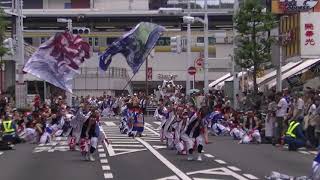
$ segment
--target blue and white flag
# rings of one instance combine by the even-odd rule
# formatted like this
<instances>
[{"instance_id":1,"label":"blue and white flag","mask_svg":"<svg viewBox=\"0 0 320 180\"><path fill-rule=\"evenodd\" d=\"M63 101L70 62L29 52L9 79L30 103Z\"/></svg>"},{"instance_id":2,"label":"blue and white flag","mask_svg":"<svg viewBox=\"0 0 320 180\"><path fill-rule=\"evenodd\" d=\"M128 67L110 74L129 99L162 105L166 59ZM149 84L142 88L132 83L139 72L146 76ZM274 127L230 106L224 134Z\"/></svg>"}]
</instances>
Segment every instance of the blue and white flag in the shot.
<instances>
[{"instance_id":1,"label":"blue and white flag","mask_svg":"<svg viewBox=\"0 0 320 180\"><path fill-rule=\"evenodd\" d=\"M161 34L165 29L164 27L151 23L145 22L141 22L134 28L117 40L117 41L113 42L111 46L105 51L105 53L100 56L100 61L99 65L102 70L106 71L111 63L112 57L118 53L123 54L128 64L132 70L135 75L146 58L147 58L152 49L153 49Z\"/></svg>"},{"instance_id":2,"label":"blue and white flag","mask_svg":"<svg viewBox=\"0 0 320 180\"><path fill-rule=\"evenodd\" d=\"M80 72L79 69L84 60L90 58L90 45L81 38L80 36L71 34L70 32L65 32L63 33L58 33L40 46L38 50L34 53L25 65L23 71L31 74L56 86L72 93L72 85L74 76Z\"/></svg>"}]
</instances>

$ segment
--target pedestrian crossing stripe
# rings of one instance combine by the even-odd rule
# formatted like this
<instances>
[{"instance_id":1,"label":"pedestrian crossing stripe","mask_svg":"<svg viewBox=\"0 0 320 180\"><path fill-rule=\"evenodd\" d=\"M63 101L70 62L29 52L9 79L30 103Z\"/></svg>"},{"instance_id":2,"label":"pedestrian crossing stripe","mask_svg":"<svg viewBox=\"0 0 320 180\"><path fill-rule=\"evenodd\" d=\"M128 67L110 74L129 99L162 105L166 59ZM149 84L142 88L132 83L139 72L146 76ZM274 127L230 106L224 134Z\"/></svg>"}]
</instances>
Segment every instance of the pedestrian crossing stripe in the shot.
<instances>
[{"instance_id":1,"label":"pedestrian crossing stripe","mask_svg":"<svg viewBox=\"0 0 320 180\"><path fill-rule=\"evenodd\" d=\"M145 151L147 150L146 148L140 149L131 149L117 148L118 149L113 149L115 152L113 156L115 156L127 154L135 152ZM110 153L109 155L111 156Z\"/></svg>"}]
</instances>

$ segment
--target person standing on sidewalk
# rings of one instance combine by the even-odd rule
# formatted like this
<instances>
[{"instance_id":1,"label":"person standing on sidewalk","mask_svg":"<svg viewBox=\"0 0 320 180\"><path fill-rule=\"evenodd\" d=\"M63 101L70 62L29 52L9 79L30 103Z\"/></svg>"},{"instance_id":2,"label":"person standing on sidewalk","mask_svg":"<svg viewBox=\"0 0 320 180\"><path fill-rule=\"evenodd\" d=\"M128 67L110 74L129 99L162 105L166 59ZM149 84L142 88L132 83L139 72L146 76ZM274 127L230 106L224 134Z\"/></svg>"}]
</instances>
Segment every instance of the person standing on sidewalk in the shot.
<instances>
[{"instance_id":1,"label":"person standing on sidewalk","mask_svg":"<svg viewBox=\"0 0 320 180\"><path fill-rule=\"evenodd\" d=\"M285 129L286 125L285 124L285 118L287 113L288 105L288 104L285 98L282 93L279 93L277 94L278 100L276 115L276 119L275 128L276 129L275 134L275 138L273 144L273 145L282 143L281 142L281 138Z\"/></svg>"}]
</instances>

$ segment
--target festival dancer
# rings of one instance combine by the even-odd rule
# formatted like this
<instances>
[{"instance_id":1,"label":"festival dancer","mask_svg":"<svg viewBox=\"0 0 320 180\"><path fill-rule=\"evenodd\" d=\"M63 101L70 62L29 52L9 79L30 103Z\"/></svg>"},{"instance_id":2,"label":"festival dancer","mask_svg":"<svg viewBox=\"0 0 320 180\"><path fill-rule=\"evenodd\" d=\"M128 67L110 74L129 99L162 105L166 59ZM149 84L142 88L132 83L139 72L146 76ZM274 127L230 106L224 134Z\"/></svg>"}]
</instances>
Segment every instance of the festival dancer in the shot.
<instances>
[{"instance_id":1,"label":"festival dancer","mask_svg":"<svg viewBox=\"0 0 320 180\"><path fill-rule=\"evenodd\" d=\"M203 132L204 124L203 120L205 117L207 113L202 108L197 114L195 111L195 107L193 106L192 105L191 110L190 119L187 126L186 130L184 134L182 134L181 139L186 142L186 145L188 153L188 160L193 160L194 145L195 146L196 146L198 153L197 161L202 161L202 157L201 154L203 149L204 141L204 137Z\"/></svg>"},{"instance_id":2,"label":"festival dancer","mask_svg":"<svg viewBox=\"0 0 320 180\"><path fill-rule=\"evenodd\" d=\"M81 104L75 116L76 117L73 117L70 123L70 125L72 129L70 135L71 133L71 136L69 140L69 145L71 150L75 149L76 145L79 144L81 133L84 122L86 122L89 117L90 117L91 113L91 111L89 111L89 106L86 104Z\"/></svg>"},{"instance_id":3,"label":"festival dancer","mask_svg":"<svg viewBox=\"0 0 320 180\"><path fill-rule=\"evenodd\" d=\"M91 161L95 161L95 159L93 156L93 155L96 150L98 143L98 139L100 135L100 131L99 124L98 125L100 115L98 111L93 112L91 115L83 125L83 127L81 133L82 149L81 149L86 160Z\"/></svg>"}]
</instances>

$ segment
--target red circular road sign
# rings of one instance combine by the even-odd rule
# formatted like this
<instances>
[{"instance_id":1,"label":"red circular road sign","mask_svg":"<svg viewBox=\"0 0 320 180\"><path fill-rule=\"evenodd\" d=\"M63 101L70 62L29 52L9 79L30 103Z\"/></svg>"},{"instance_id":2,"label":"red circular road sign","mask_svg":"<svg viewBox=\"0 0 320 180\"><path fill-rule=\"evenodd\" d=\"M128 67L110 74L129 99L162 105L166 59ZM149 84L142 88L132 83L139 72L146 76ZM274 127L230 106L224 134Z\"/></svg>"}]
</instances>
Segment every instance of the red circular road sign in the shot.
<instances>
[{"instance_id":1,"label":"red circular road sign","mask_svg":"<svg viewBox=\"0 0 320 180\"><path fill-rule=\"evenodd\" d=\"M194 67L189 67L188 69L188 73L191 75L195 75L196 73L196 68Z\"/></svg>"}]
</instances>

